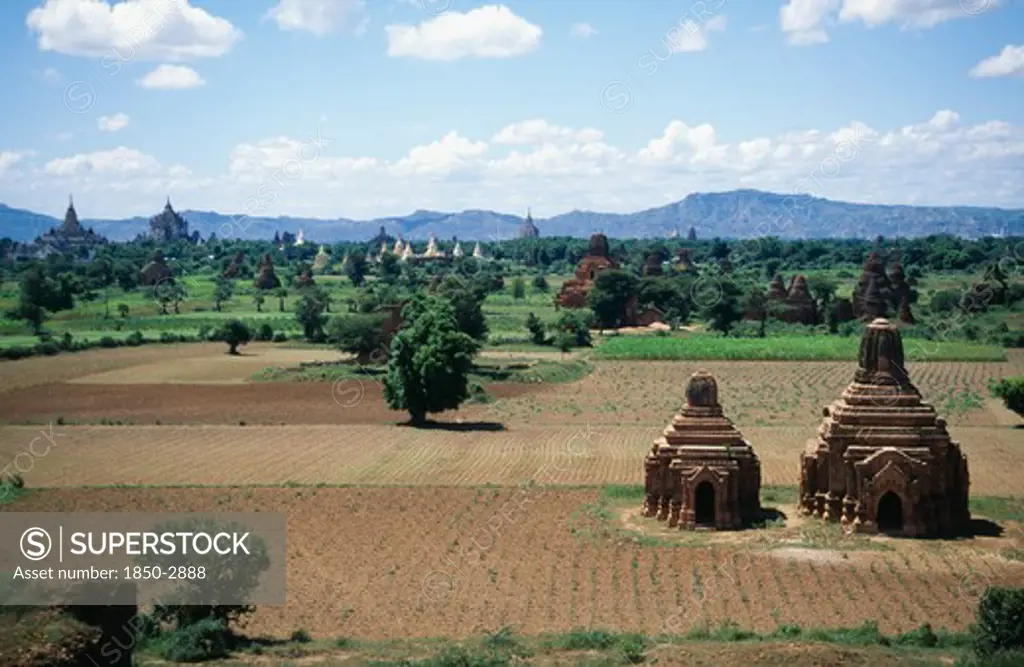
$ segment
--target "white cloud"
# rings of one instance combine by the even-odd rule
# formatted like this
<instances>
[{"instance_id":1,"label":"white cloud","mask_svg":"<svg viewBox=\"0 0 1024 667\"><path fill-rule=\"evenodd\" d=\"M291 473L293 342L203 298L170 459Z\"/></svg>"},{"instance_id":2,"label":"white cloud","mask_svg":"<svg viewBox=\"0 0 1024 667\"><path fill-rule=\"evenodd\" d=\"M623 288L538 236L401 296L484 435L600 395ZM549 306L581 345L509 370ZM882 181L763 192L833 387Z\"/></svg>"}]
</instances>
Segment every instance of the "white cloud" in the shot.
<instances>
[{"instance_id":1,"label":"white cloud","mask_svg":"<svg viewBox=\"0 0 1024 667\"><path fill-rule=\"evenodd\" d=\"M102 116L98 118L97 123L99 129L106 132L116 132L122 129L128 125L130 120L126 114L122 113L118 113L112 116Z\"/></svg>"},{"instance_id":2,"label":"white cloud","mask_svg":"<svg viewBox=\"0 0 1024 667\"><path fill-rule=\"evenodd\" d=\"M32 153L25 151L13 151L5 150L0 152L0 175L3 175L9 171L17 163Z\"/></svg>"},{"instance_id":3,"label":"white cloud","mask_svg":"<svg viewBox=\"0 0 1024 667\"><path fill-rule=\"evenodd\" d=\"M503 5L490 5L471 10L465 13L450 11L425 21L417 26L405 25L390 25L386 27L389 56L444 61L452 61L464 58L504 58L524 55L535 51L539 46L542 33L541 28L528 22Z\"/></svg>"},{"instance_id":4,"label":"white cloud","mask_svg":"<svg viewBox=\"0 0 1024 667\"><path fill-rule=\"evenodd\" d=\"M570 34L575 37L584 38L592 37L598 33L597 29L587 22L574 23L570 28Z\"/></svg>"},{"instance_id":5,"label":"white cloud","mask_svg":"<svg viewBox=\"0 0 1024 667\"><path fill-rule=\"evenodd\" d=\"M53 159L44 165L43 172L55 176L70 176L95 174L108 175L130 174L135 175L159 173L163 168L158 159L134 149L121 146L111 150L100 151Z\"/></svg>"},{"instance_id":6,"label":"white cloud","mask_svg":"<svg viewBox=\"0 0 1024 667\"><path fill-rule=\"evenodd\" d=\"M669 47L672 53L683 53L704 51L708 46L707 35L712 32L725 30L728 21L724 15L718 15L702 24L689 20L683 21L678 28L674 28L666 36Z\"/></svg>"},{"instance_id":7,"label":"white cloud","mask_svg":"<svg viewBox=\"0 0 1024 667\"><path fill-rule=\"evenodd\" d=\"M1024 76L1024 45L1006 45L998 55L982 60L970 71L970 75L977 78L990 77Z\"/></svg>"},{"instance_id":8,"label":"white cloud","mask_svg":"<svg viewBox=\"0 0 1024 667\"><path fill-rule=\"evenodd\" d=\"M138 84L146 89L180 90L200 87L207 84L196 71L186 66L162 64L157 67L138 80Z\"/></svg>"},{"instance_id":9,"label":"white cloud","mask_svg":"<svg viewBox=\"0 0 1024 667\"><path fill-rule=\"evenodd\" d=\"M324 36L345 27L352 27L358 31L368 20L365 0L280 0L265 14L264 19L273 20L280 29L288 31L305 31L318 36Z\"/></svg>"},{"instance_id":10,"label":"white cloud","mask_svg":"<svg viewBox=\"0 0 1024 667\"><path fill-rule=\"evenodd\" d=\"M848 22L861 22L870 28L892 23L905 28L926 29L950 20L977 16L1000 5L1002 0L790 0L780 9L780 26L792 45L810 45L828 42L827 28L837 21Z\"/></svg>"},{"instance_id":11,"label":"white cloud","mask_svg":"<svg viewBox=\"0 0 1024 667\"><path fill-rule=\"evenodd\" d=\"M903 127L875 128L854 121L832 129L803 129L770 136L747 135L725 142L732 129L694 120L674 119L650 140L634 146L610 146L596 129L563 127L542 119L530 119L497 129L487 141L453 131L389 161L373 155L345 154L340 141L277 137L237 144L219 174L195 176L182 165L167 165L155 157L127 147L58 158L32 171L32 159L6 156L0 162L18 165L0 180L0 202L47 211L68 191L89 192L107 208L89 213L100 218L148 212L165 192L172 192L182 207L236 213L259 199L255 214L362 218L403 214L415 209L460 210L468 207L517 212L531 205L537 217L577 209L629 212L680 199L690 192L720 191L743 187L783 192L801 192L837 200L862 201L869 195L877 202L1024 207L1024 125L992 120L971 125L947 108Z\"/></svg>"},{"instance_id":12,"label":"white cloud","mask_svg":"<svg viewBox=\"0 0 1024 667\"><path fill-rule=\"evenodd\" d=\"M398 174L446 174L468 166L474 159L483 156L488 150L487 143L469 140L452 131L440 139L429 144L412 148L407 155L394 165L394 171Z\"/></svg>"},{"instance_id":13,"label":"white cloud","mask_svg":"<svg viewBox=\"0 0 1024 667\"><path fill-rule=\"evenodd\" d=\"M105 0L45 0L43 4L29 12L25 22L36 35L40 50L58 52L70 55L125 61L132 59L178 61L207 57L218 57L228 52L242 35L228 20L214 16L202 9L190 5L188 0L127 0L111 4Z\"/></svg>"},{"instance_id":14,"label":"white cloud","mask_svg":"<svg viewBox=\"0 0 1024 667\"><path fill-rule=\"evenodd\" d=\"M837 6L837 0L790 0L788 4L783 6L780 10L780 22L782 31L787 34L788 41L794 45L809 45L823 43L828 41L828 36L824 28L827 19Z\"/></svg>"},{"instance_id":15,"label":"white cloud","mask_svg":"<svg viewBox=\"0 0 1024 667\"><path fill-rule=\"evenodd\" d=\"M544 119L538 118L517 122L503 128L491 138L493 143L501 145L533 145L548 142L596 142L602 139L602 132L593 128L584 128L580 130L553 125Z\"/></svg>"}]
</instances>

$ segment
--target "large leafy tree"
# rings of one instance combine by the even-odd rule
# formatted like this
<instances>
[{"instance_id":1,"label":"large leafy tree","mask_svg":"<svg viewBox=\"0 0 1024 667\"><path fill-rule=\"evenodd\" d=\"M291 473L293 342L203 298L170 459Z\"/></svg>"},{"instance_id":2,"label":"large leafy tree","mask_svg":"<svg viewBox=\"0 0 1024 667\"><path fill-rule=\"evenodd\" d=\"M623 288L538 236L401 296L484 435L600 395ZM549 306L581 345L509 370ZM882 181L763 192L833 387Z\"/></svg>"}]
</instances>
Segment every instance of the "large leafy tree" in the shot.
<instances>
[{"instance_id":1,"label":"large leafy tree","mask_svg":"<svg viewBox=\"0 0 1024 667\"><path fill-rule=\"evenodd\" d=\"M639 280L631 274L621 270L606 270L598 274L593 289L589 292L588 301L600 326L604 328L616 327L622 324L625 313L625 307L630 298L637 294L639 287Z\"/></svg>"},{"instance_id":2,"label":"large leafy tree","mask_svg":"<svg viewBox=\"0 0 1024 667\"><path fill-rule=\"evenodd\" d=\"M325 313L326 305L323 301L321 292L311 289L304 289L296 307L296 318L302 327L305 337L308 341L315 342L323 340L326 317Z\"/></svg>"},{"instance_id":3,"label":"large leafy tree","mask_svg":"<svg viewBox=\"0 0 1024 667\"><path fill-rule=\"evenodd\" d=\"M363 365L376 361L375 357L383 358L384 347L386 339L382 326L384 316L377 314L369 314L354 313L333 318L330 323L328 334L330 339L335 342L342 351L355 354L357 363Z\"/></svg>"},{"instance_id":4,"label":"large leafy tree","mask_svg":"<svg viewBox=\"0 0 1024 667\"><path fill-rule=\"evenodd\" d=\"M384 396L391 408L409 411L412 424L423 424L428 413L436 413L457 408L469 397L468 376L479 345L473 338L460 330L452 304L447 299L435 296L417 295L403 309L404 328L397 333L392 342L384 386Z\"/></svg>"},{"instance_id":5,"label":"large leafy tree","mask_svg":"<svg viewBox=\"0 0 1024 667\"><path fill-rule=\"evenodd\" d=\"M345 268L346 274L355 287L359 287L364 283L366 275L368 271L368 263L365 257L362 253L356 252L349 255Z\"/></svg>"},{"instance_id":6,"label":"large leafy tree","mask_svg":"<svg viewBox=\"0 0 1024 667\"><path fill-rule=\"evenodd\" d=\"M252 333L248 326L243 322L237 319L230 319L224 323L220 331L220 337L229 347L229 355L238 355L237 347L241 345L244 345L252 340Z\"/></svg>"},{"instance_id":7,"label":"large leafy tree","mask_svg":"<svg viewBox=\"0 0 1024 667\"><path fill-rule=\"evenodd\" d=\"M468 282L459 276L449 275L440 284L438 288L438 294L449 300L453 308L459 330L479 341L486 341L489 329L482 308L487 292L482 284L474 281Z\"/></svg>"}]
</instances>

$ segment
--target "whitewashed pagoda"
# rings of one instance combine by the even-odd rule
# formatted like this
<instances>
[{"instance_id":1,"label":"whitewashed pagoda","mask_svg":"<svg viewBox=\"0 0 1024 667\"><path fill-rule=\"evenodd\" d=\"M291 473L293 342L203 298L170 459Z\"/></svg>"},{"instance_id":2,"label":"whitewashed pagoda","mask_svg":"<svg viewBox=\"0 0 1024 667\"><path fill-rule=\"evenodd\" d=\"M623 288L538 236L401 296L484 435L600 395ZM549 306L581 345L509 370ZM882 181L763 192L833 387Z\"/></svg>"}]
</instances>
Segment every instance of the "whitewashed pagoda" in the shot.
<instances>
[{"instance_id":1,"label":"whitewashed pagoda","mask_svg":"<svg viewBox=\"0 0 1024 667\"><path fill-rule=\"evenodd\" d=\"M456 258L460 258L464 256L464 253L459 242L456 242L452 254L452 256Z\"/></svg>"},{"instance_id":2,"label":"whitewashed pagoda","mask_svg":"<svg viewBox=\"0 0 1024 667\"><path fill-rule=\"evenodd\" d=\"M484 257L479 241L475 245L472 256L477 259L484 259Z\"/></svg>"}]
</instances>

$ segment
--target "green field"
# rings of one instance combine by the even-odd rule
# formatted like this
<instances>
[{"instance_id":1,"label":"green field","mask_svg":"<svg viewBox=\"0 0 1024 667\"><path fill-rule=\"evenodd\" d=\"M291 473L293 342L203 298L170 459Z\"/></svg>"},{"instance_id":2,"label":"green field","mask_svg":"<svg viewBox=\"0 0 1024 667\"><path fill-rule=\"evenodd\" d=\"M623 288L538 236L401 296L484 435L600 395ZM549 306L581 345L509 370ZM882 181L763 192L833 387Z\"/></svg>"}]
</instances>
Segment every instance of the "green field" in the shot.
<instances>
[{"instance_id":1,"label":"green field","mask_svg":"<svg viewBox=\"0 0 1024 667\"><path fill-rule=\"evenodd\" d=\"M609 360L709 360L848 361L858 359L860 337L816 336L799 336L764 338L726 338L707 336L693 336L688 338L651 336L619 336L607 339L593 353L593 358ZM995 346L975 345L952 341L932 341L911 339L903 341L908 361L1006 361L1004 349Z\"/></svg>"}]
</instances>

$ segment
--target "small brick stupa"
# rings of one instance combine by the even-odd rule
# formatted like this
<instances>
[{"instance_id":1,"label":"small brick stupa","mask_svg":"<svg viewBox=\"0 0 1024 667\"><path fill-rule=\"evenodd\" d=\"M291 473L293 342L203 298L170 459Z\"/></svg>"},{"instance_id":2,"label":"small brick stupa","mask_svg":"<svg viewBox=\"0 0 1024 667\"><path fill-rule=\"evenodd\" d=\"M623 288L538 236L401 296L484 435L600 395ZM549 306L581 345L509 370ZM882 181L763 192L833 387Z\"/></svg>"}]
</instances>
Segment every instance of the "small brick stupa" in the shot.
<instances>
[{"instance_id":1,"label":"small brick stupa","mask_svg":"<svg viewBox=\"0 0 1024 667\"><path fill-rule=\"evenodd\" d=\"M801 457L800 506L803 514L841 522L848 532L885 533L913 537L949 536L963 532L969 525L968 493L969 483L967 460L930 403L925 403L906 373L901 335L895 325L880 317L869 324L862 337L858 367L853 380L837 401L827 408L817 439L810 441Z\"/></svg>"},{"instance_id":2,"label":"small brick stupa","mask_svg":"<svg viewBox=\"0 0 1024 667\"><path fill-rule=\"evenodd\" d=\"M663 436L657 440L645 460L645 489L644 516L667 520L670 527L693 528L737 529L759 517L760 463L750 444L725 416L719 403L717 382L711 374L702 370L691 376L686 389L686 405L665 430Z\"/></svg>"},{"instance_id":3,"label":"small brick stupa","mask_svg":"<svg viewBox=\"0 0 1024 667\"><path fill-rule=\"evenodd\" d=\"M264 257L260 266L258 274L254 282L254 286L259 289L264 290L276 289L282 285L274 270L271 254L267 253Z\"/></svg>"},{"instance_id":4,"label":"small brick stupa","mask_svg":"<svg viewBox=\"0 0 1024 667\"><path fill-rule=\"evenodd\" d=\"M172 274L171 269L167 266L165 257L162 251L157 250L152 254L150 262L145 265L141 271L141 284L148 286L155 285L170 280Z\"/></svg>"}]
</instances>

